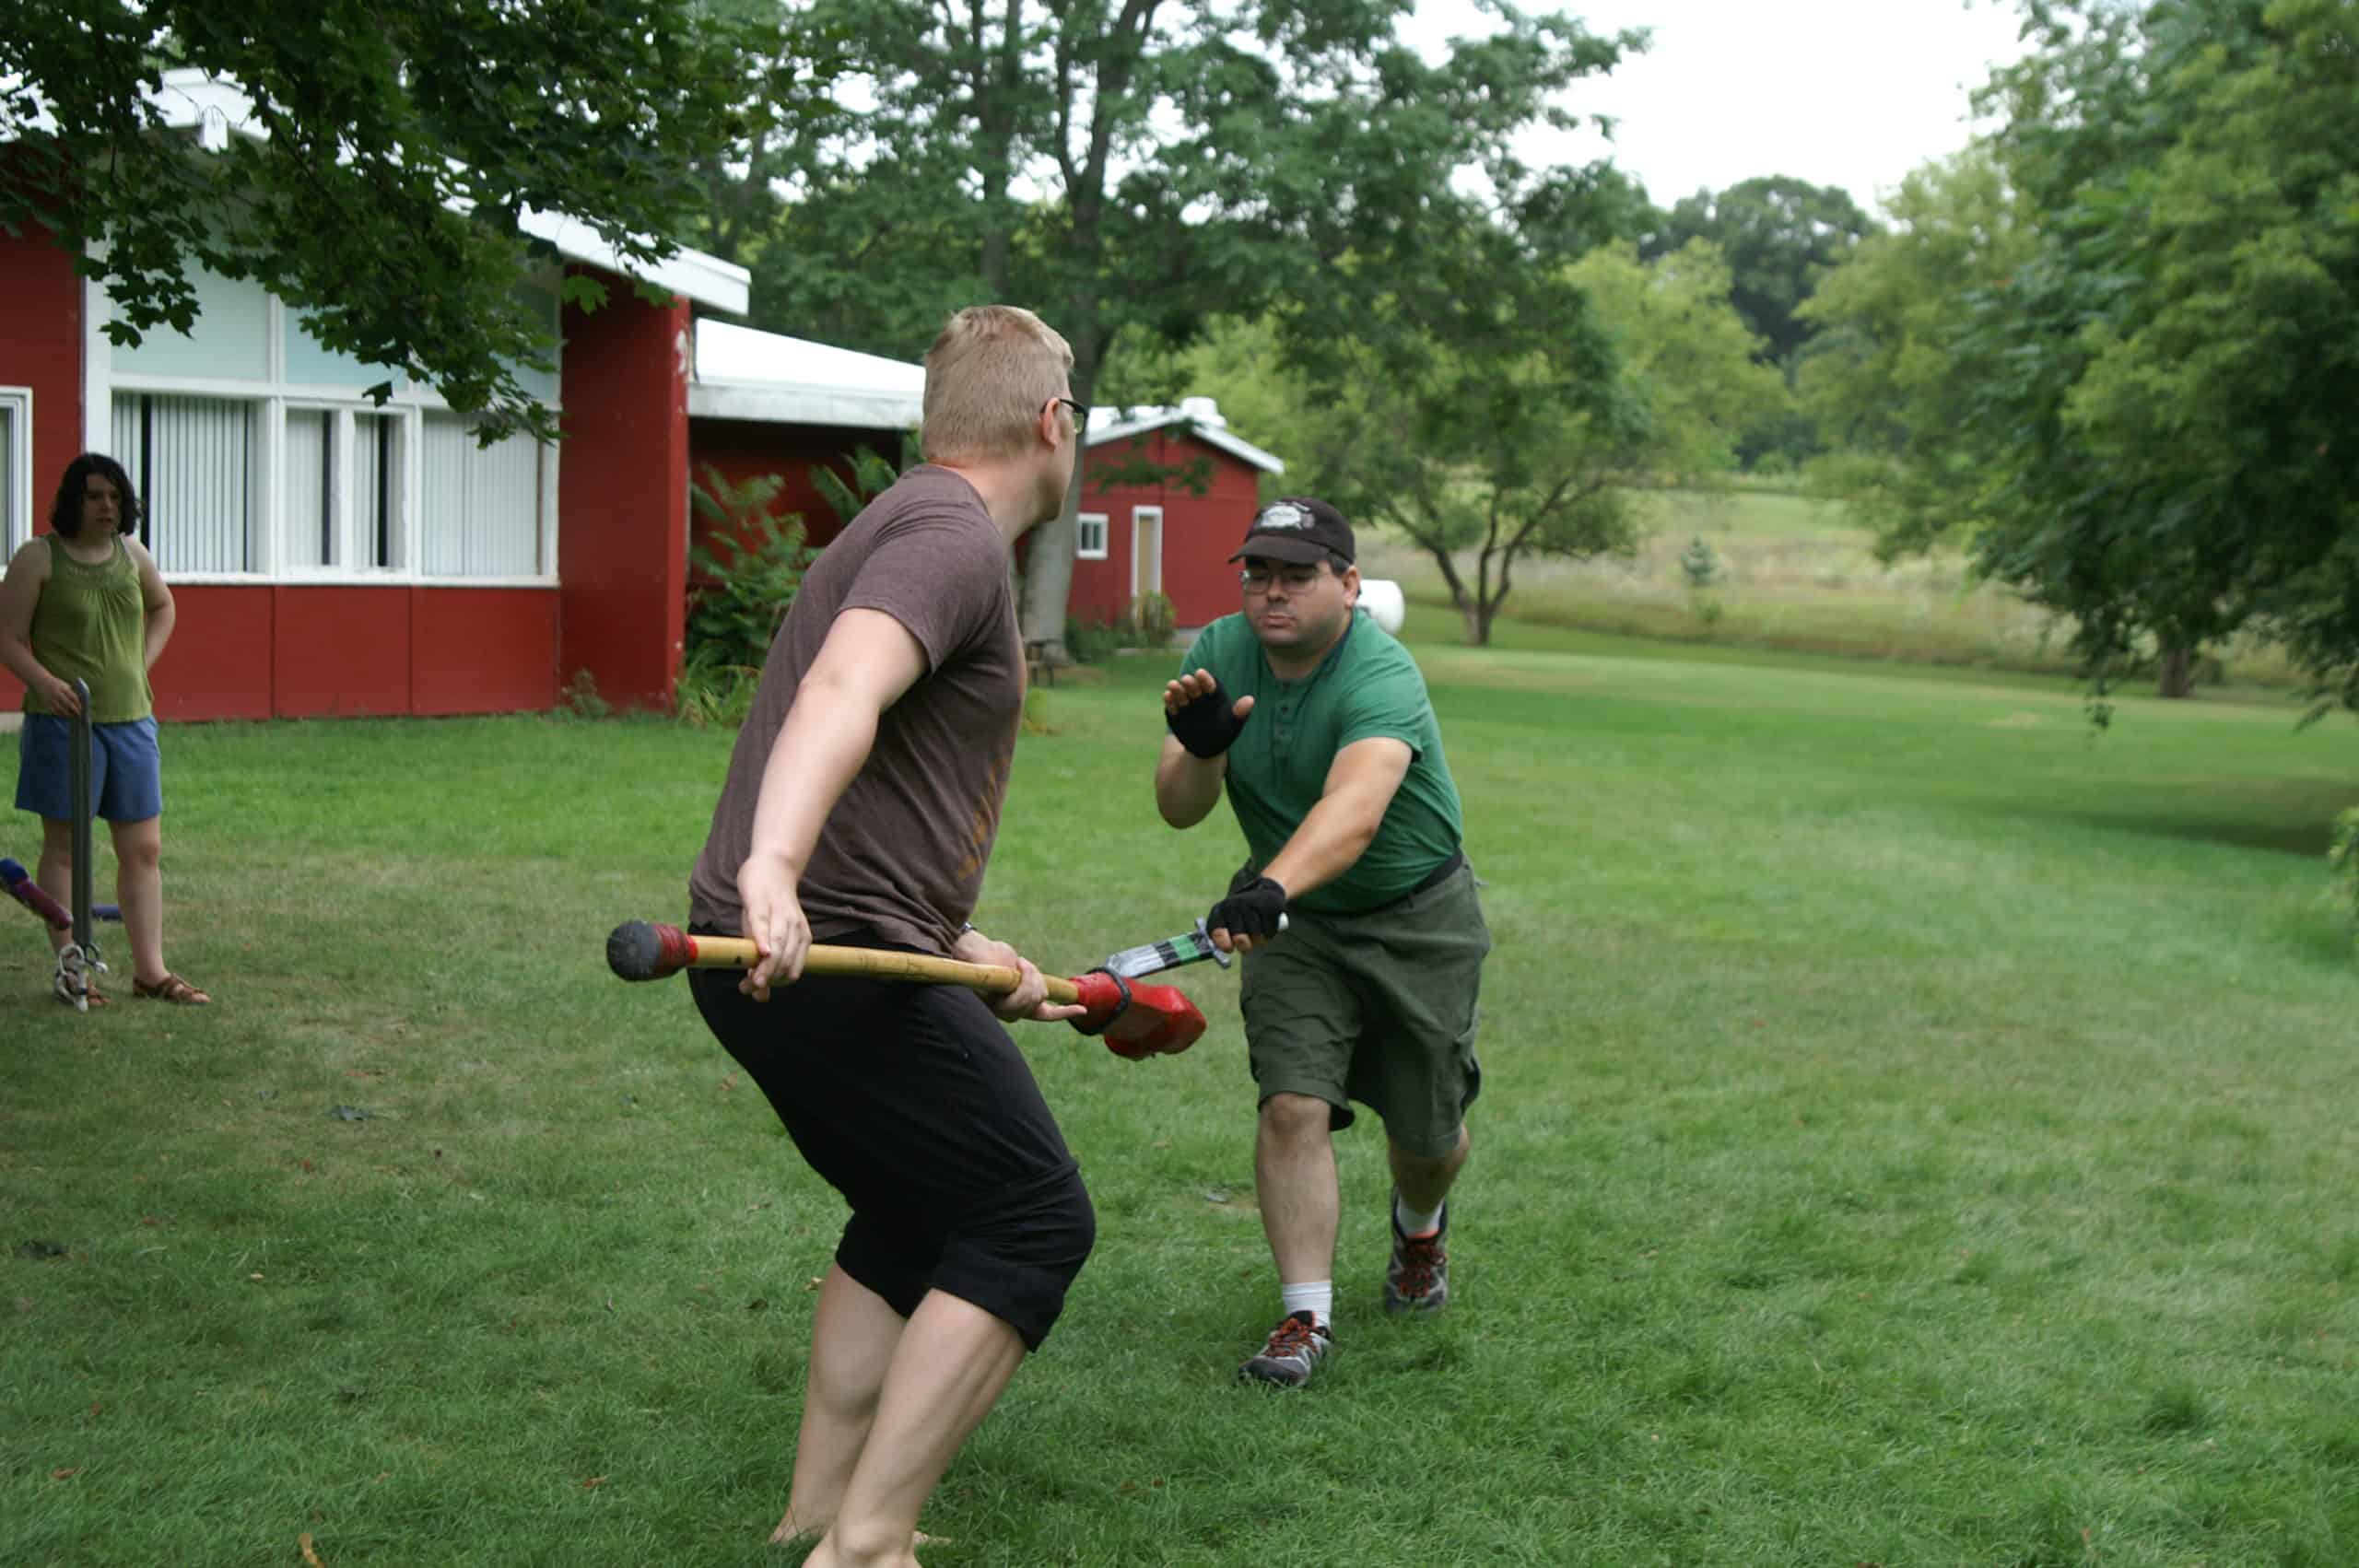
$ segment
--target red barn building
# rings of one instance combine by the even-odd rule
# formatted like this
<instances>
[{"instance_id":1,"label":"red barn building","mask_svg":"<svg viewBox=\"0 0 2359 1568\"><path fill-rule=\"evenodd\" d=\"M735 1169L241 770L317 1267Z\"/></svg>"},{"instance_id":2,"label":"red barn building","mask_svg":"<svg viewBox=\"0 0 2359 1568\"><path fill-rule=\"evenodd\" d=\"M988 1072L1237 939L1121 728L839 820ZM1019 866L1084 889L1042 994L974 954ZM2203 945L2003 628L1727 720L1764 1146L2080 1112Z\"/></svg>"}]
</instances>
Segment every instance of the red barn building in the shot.
<instances>
[{"instance_id":1,"label":"red barn building","mask_svg":"<svg viewBox=\"0 0 2359 1568\"><path fill-rule=\"evenodd\" d=\"M1141 594L1159 591L1170 601L1177 626L1195 628L1238 608L1237 568L1227 561L1258 506L1261 476L1284 473L1283 461L1231 433L1212 398L1190 398L1176 408L1092 409L1069 607L1084 622L1107 625L1127 616Z\"/></svg>"}]
</instances>

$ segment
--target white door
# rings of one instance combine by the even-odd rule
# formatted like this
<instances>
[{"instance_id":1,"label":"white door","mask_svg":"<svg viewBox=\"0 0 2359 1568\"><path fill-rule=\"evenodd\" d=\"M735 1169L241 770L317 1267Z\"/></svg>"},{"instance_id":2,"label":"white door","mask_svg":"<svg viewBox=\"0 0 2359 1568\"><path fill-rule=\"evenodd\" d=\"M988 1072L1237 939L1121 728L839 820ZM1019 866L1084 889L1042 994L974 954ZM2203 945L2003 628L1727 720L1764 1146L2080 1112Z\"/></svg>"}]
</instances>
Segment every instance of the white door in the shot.
<instances>
[{"instance_id":1,"label":"white door","mask_svg":"<svg viewBox=\"0 0 2359 1568\"><path fill-rule=\"evenodd\" d=\"M1163 586L1163 509L1158 506L1137 506L1133 509L1131 594L1133 603L1144 592L1161 592Z\"/></svg>"}]
</instances>

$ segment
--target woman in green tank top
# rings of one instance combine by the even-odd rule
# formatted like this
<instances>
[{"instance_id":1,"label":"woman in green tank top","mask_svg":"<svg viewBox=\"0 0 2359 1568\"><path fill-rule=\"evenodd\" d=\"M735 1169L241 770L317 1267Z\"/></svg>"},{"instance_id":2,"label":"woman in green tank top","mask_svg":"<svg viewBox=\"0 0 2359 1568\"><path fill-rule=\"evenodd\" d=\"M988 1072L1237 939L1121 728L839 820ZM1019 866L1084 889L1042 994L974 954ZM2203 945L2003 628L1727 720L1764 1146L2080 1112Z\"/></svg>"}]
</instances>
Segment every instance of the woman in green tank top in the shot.
<instances>
[{"instance_id":1,"label":"woman in green tank top","mask_svg":"<svg viewBox=\"0 0 2359 1568\"><path fill-rule=\"evenodd\" d=\"M36 881L63 904L71 898L73 835L70 744L80 703L73 684L79 679L90 695L92 811L109 823L117 861L117 896L133 958L135 995L179 1003L205 1003L210 997L168 968L163 961L159 766L148 672L169 640L175 618L174 603L147 550L131 533L141 509L126 472L111 457L86 452L68 465L53 505L50 532L18 550L0 582L0 663L26 687L16 805L42 818L42 844ZM51 932L53 948L66 933ZM91 1003L106 1000L92 987Z\"/></svg>"}]
</instances>

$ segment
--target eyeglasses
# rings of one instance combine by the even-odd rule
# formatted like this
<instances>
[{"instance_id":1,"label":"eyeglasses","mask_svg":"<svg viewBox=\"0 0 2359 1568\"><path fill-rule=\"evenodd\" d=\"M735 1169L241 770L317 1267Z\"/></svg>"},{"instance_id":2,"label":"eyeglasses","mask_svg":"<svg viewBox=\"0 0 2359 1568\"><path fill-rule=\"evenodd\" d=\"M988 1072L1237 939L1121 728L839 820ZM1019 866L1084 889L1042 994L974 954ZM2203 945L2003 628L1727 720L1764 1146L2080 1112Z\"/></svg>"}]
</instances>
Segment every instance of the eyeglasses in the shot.
<instances>
[{"instance_id":1,"label":"eyeglasses","mask_svg":"<svg viewBox=\"0 0 2359 1568\"><path fill-rule=\"evenodd\" d=\"M1063 404L1071 410L1076 430L1086 430L1088 419L1088 407L1069 396L1058 396L1050 400L1051 404Z\"/></svg>"},{"instance_id":2,"label":"eyeglasses","mask_svg":"<svg viewBox=\"0 0 2359 1568\"><path fill-rule=\"evenodd\" d=\"M1322 573L1319 565L1290 565L1274 569L1265 564L1246 566L1239 573L1239 581L1247 591L1256 593L1267 592L1275 578L1290 594L1303 592L1314 588Z\"/></svg>"}]
</instances>

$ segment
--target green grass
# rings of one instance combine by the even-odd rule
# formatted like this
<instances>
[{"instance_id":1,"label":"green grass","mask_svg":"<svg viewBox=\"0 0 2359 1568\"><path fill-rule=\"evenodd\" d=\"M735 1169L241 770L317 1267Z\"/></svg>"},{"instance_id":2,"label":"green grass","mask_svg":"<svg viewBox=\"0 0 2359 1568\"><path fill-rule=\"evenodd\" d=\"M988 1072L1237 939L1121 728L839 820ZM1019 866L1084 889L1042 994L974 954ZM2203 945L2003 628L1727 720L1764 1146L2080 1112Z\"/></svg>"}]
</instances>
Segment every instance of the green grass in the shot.
<instances>
[{"instance_id":1,"label":"green grass","mask_svg":"<svg viewBox=\"0 0 2359 1568\"><path fill-rule=\"evenodd\" d=\"M1181 976L1215 1026L1188 1056L1133 1066L1059 1026L1023 1036L1092 1184L1102 1239L1059 1328L958 1460L927 1514L931 1564L2345 1564L2359 1559L2356 963L2322 862L2330 818L2359 797L2359 733L2341 720L2297 732L2285 705L2130 700L2099 737L2069 683L1679 651L1423 642L1494 930L1474 1155L1456 1206L1452 1313L1410 1325L1377 1314L1386 1175L1372 1129L1343 1135L1342 1353L1300 1397L1235 1388L1229 1377L1276 1309L1250 1190L1250 1099L1228 975ZM50 1002L31 920L0 978L0 1562L32 1564L294 1562L306 1532L325 1564L774 1563L811 1298L841 1215L673 985L625 987L604 974L600 942L617 919L677 917L730 738L656 722L519 720L172 727L167 733L171 960L220 1000L202 1012L128 1001L78 1019ZM1162 660L1134 658L1039 695L980 923L1067 973L1201 914L1239 854L1226 817L1175 836L1149 805ZM0 850L29 858L29 819L15 817Z\"/></svg>"},{"instance_id":2,"label":"green grass","mask_svg":"<svg viewBox=\"0 0 2359 1568\"><path fill-rule=\"evenodd\" d=\"M2067 626L2002 589L1974 583L1954 550L1885 565L1874 558L1872 533L1852 523L1842 506L1793 492L1742 484L1724 494L1659 490L1637 497L1649 535L1635 559L1582 562L1529 559L1517 563L1506 612L1509 624L1730 648L2050 673L2073 670ZM1448 606L1447 588L1433 560L1396 540L1371 535L1360 562L1365 575L1401 580L1406 596L1431 607ZM2297 679L2276 651L2240 642L2224 650L2213 684L2283 688ZM1691 590L1679 557L1700 536L1722 567L1720 579L1700 595ZM1458 564L1470 583L1474 565L1469 556Z\"/></svg>"}]
</instances>

